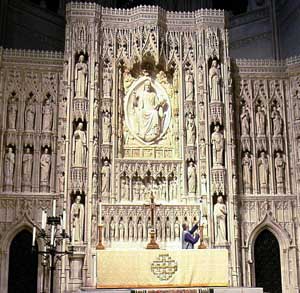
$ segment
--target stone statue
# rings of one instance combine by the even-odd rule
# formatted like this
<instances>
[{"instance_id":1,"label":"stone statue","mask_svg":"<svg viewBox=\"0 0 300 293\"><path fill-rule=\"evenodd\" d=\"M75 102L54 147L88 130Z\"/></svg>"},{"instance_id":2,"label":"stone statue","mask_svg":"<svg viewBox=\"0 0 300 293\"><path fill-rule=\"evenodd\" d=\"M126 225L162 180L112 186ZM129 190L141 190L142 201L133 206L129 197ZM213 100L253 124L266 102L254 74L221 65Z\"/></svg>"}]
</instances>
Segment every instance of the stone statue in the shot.
<instances>
[{"instance_id":1,"label":"stone statue","mask_svg":"<svg viewBox=\"0 0 300 293\"><path fill-rule=\"evenodd\" d=\"M189 113L186 122L187 140L187 145L193 145L194 147L196 140L196 128L194 116L192 113Z\"/></svg>"},{"instance_id":2,"label":"stone statue","mask_svg":"<svg viewBox=\"0 0 300 293\"><path fill-rule=\"evenodd\" d=\"M110 73L108 72L106 72L103 77L103 94L104 98L109 98L111 97L112 89L112 77Z\"/></svg>"},{"instance_id":3,"label":"stone statue","mask_svg":"<svg viewBox=\"0 0 300 293\"><path fill-rule=\"evenodd\" d=\"M83 132L83 123L80 122L77 127L73 135L73 146L72 144L74 159L74 165L82 167L85 166L86 158L86 151L87 145L86 134L84 130Z\"/></svg>"},{"instance_id":4,"label":"stone statue","mask_svg":"<svg viewBox=\"0 0 300 293\"><path fill-rule=\"evenodd\" d=\"M99 103L98 99L95 99L94 102L93 113L93 117L96 121L98 119L99 113Z\"/></svg>"},{"instance_id":5,"label":"stone statue","mask_svg":"<svg viewBox=\"0 0 300 293\"><path fill-rule=\"evenodd\" d=\"M221 96L220 83L221 79L219 70L217 62L217 60L213 60L212 63L211 67L209 71L209 79L210 93L211 101L221 101Z\"/></svg>"},{"instance_id":6,"label":"stone statue","mask_svg":"<svg viewBox=\"0 0 300 293\"><path fill-rule=\"evenodd\" d=\"M98 183L97 174L94 173L92 179L92 190L93 194L97 194L98 192Z\"/></svg>"},{"instance_id":7,"label":"stone statue","mask_svg":"<svg viewBox=\"0 0 300 293\"><path fill-rule=\"evenodd\" d=\"M252 182L252 160L249 153L247 152L246 151L245 155L242 160L242 170L243 174L242 174L244 189L245 187L245 192L249 192L251 188Z\"/></svg>"},{"instance_id":8,"label":"stone statue","mask_svg":"<svg viewBox=\"0 0 300 293\"><path fill-rule=\"evenodd\" d=\"M35 103L34 99L30 96L28 100L27 101L25 108L25 130L34 130L35 119L36 109Z\"/></svg>"},{"instance_id":9,"label":"stone statue","mask_svg":"<svg viewBox=\"0 0 300 293\"><path fill-rule=\"evenodd\" d=\"M134 224L132 219L129 220L128 229L128 237L130 241L134 240Z\"/></svg>"},{"instance_id":10,"label":"stone statue","mask_svg":"<svg viewBox=\"0 0 300 293\"><path fill-rule=\"evenodd\" d=\"M109 237L111 241L115 240L115 236L116 230L115 232L116 226L113 218L111 218L111 220L109 228Z\"/></svg>"},{"instance_id":11,"label":"stone statue","mask_svg":"<svg viewBox=\"0 0 300 293\"><path fill-rule=\"evenodd\" d=\"M107 110L103 115L103 143L110 143L111 141L112 126L111 121L111 115Z\"/></svg>"},{"instance_id":12,"label":"stone statue","mask_svg":"<svg viewBox=\"0 0 300 293\"><path fill-rule=\"evenodd\" d=\"M84 220L84 206L81 202L81 197L82 196L78 195L75 200L71 207L71 215L72 227L72 231L73 241L76 242L82 242L83 240Z\"/></svg>"},{"instance_id":13,"label":"stone statue","mask_svg":"<svg viewBox=\"0 0 300 293\"><path fill-rule=\"evenodd\" d=\"M200 151L200 158L203 159L206 157L206 148L205 139L202 138L200 141L199 147Z\"/></svg>"},{"instance_id":14,"label":"stone statue","mask_svg":"<svg viewBox=\"0 0 300 293\"><path fill-rule=\"evenodd\" d=\"M151 85L151 81L147 80L144 84L144 89L141 96L138 100L138 102L134 102L133 107L139 108L135 111L138 115L137 124L137 134L140 138L146 142L150 142L156 139L163 131L162 126L163 119L165 115L164 111L164 107L166 103L165 99L160 100Z\"/></svg>"},{"instance_id":15,"label":"stone statue","mask_svg":"<svg viewBox=\"0 0 300 293\"><path fill-rule=\"evenodd\" d=\"M172 85L175 93L178 93L179 87L179 77L178 66L176 66L174 70L173 76L173 80Z\"/></svg>"},{"instance_id":16,"label":"stone statue","mask_svg":"<svg viewBox=\"0 0 300 293\"><path fill-rule=\"evenodd\" d=\"M27 146L26 151L23 155L22 162L23 167L22 178L22 182L26 184L31 184L32 172L33 156L29 147L28 148Z\"/></svg>"},{"instance_id":17,"label":"stone statue","mask_svg":"<svg viewBox=\"0 0 300 293\"><path fill-rule=\"evenodd\" d=\"M267 157L264 152L261 152L261 154L257 161L258 167L259 179L261 190L261 192L267 192L268 183L269 169L269 161Z\"/></svg>"},{"instance_id":18,"label":"stone statue","mask_svg":"<svg viewBox=\"0 0 300 293\"><path fill-rule=\"evenodd\" d=\"M64 172L61 172L59 178L58 177L59 183L58 181L59 188L59 192L62 193L64 192L65 179L65 175Z\"/></svg>"},{"instance_id":19,"label":"stone statue","mask_svg":"<svg viewBox=\"0 0 300 293\"><path fill-rule=\"evenodd\" d=\"M161 223L160 218L157 218L156 225L155 224L156 228L156 237L158 240L162 240L162 227Z\"/></svg>"},{"instance_id":20,"label":"stone statue","mask_svg":"<svg viewBox=\"0 0 300 293\"><path fill-rule=\"evenodd\" d=\"M169 241L171 240L171 225L169 220L167 218L165 226L166 234L166 240Z\"/></svg>"},{"instance_id":21,"label":"stone statue","mask_svg":"<svg viewBox=\"0 0 300 293\"><path fill-rule=\"evenodd\" d=\"M241 124L241 135L244 136L249 136L250 132L250 117L248 109L244 106L242 106L242 112L240 116Z\"/></svg>"},{"instance_id":22,"label":"stone statue","mask_svg":"<svg viewBox=\"0 0 300 293\"><path fill-rule=\"evenodd\" d=\"M258 106L257 109L256 115L256 119L257 135L265 135L266 127L266 120L265 113L261 107L262 106Z\"/></svg>"},{"instance_id":23,"label":"stone statue","mask_svg":"<svg viewBox=\"0 0 300 293\"><path fill-rule=\"evenodd\" d=\"M84 59L85 59L83 55L81 55L80 54L78 63L75 66L75 98L84 98L86 97L87 89L87 81L88 67Z\"/></svg>"},{"instance_id":24,"label":"stone statue","mask_svg":"<svg viewBox=\"0 0 300 293\"><path fill-rule=\"evenodd\" d=\"M187 177L188 179L188 193L190 193L195 194L196 192L197 185L197 181L196 168L193 162L190 162L189 164Z\"/></svg>"},{"instance_id":25,"label":"stone statue","mask_svg":"<svg viewBox=\"0 0 300 293\"><path fill-rule=\"evenodd\" d=\"M94 137L93 142L93 157L97 157L98 155L99 149L98 142L98 138L96 137Z\"/></svg>"},{"instance_id":26,"label":"stone statue","mask_svg":"<svg viewBox=\"0 0 300 293\"><path fill-rule=\"evenodd\" d=\"M97 217L96 215L92 215L91 224L91 242L95 244L98 242L98 238L97 236L98 232L98 228Z\"/></svg>"},{"instance_id":27,"label":"stone statue","mask_svg":"<svg viewBox=\"0 0 300 293\"><path fill-rule=\"evenodd\" d=\"M272 112L271 117L273 121L273 135L276 136L281 136L283 131L283 121L279 112L276 108L277 107L274 107Z\"/></svg>"},{"instance_id":28,"label":"stone statue","mask_svg":"<svg viewBox=\"0 0 300 293\"><path fill-rule=\"evenodd\" d=\"M178 220L177 218L174 224L174 234L175 240L179 240L180 238L180 225Z\"/></svg>"},{"instance_id":29,"label":"stone statue","mask_svg":"<svg viewBox=\"0 0 300 293\"><path fill-rule=\"evenodd\" d=\"M11 147L9 147L4 157L4 181L5 185L13 185L14 166L15 162L15 155L13 152L13 148Z\"/></svg>"},{"instance_id":30,"label":"stone statue","mask_svg":"<svg viewBox=\"0 0 300 293\"><path fill-rule=\"evenodd\" d=\"M125 235L125 226L122 219L121 219L119 223L119 228L118 226L119 230L119 239L120 241L124 241Z\"/></svg>"},{"instance_id":31,"label":"stone statue","mask_svg":"<svg viewBox=\"0 0 300 293\"><path fill-rule=\"evenodd\" d=\"M125 94L126 94L128 90L132 83L133 83L134 79L131 74L129 69L126 68L124 71L123 78L123 82Z\"/></svg>"},{"instance_id":32,"label":"stone statue","mask_svg":"<svg viewBox=\"0 0 300 293\"><path fill-rule=\"evenodd\" d=\"M63 77L63 81L67 83L68 81L68 62L66 59L64 62Z\"/></svg>"},{"instance_id":33,"label":"stone statue","mask_svg":"<svg viewBox=\"0 0 300 293\"><path fill-rule=\"evenodd\" d=\"M122 178L121 183L121 199L128 200L130 200L130 196L129 183L129 178L125 176L125 177Z\"/></svg>"},{"instance_id":34,"label":"stone statue","mask_svg":"<svg viewBox=\"0 0 300 293\"><path fill-rule=\"evenodd\" d=\"M276 180L277 184L284 184L285 176L285 162L280 153L276 153L275 162L275 170Z\"/></svg>"},{"instance_id":35,"label":"stone statue","mask_svg":"<svg viewBox=\"0 0 300 293\"><path fill-rule=\"evenodd\" d=\"M224 137L222 133L220 133L220 126L218 125L216 125L214 129L215 130L212 134L211 139L213 147L213 165L216 166L222 166L223 164L223 160L224 142Z\"/></svg>"},{"instance_id":36,"label":"stone statue","mask_svg":"<svg viewBox=\"0 0 300 293\"><path fill-rule=\"evenodd\" d=\"M202 174L201 177L201 195L207 195L207 181L206 174Z\"/></svg>"},{"instance_id":37,"label":"stone statue","mask_svg":"<svg viewBox=\"0 0 300 293\"><path fill-rule=\"evenodd\" d=\"M205 113L204 102L202 101L200 101L199 106L199 120L201 121L205 121Z\"/></svg>"},{"instance_id":38,"label":"stone statue","mask_svg":"<svg viewBox=\"0 0 300 293\"><path fill-rule=\"evenodd\" d=\"M217 202L214 206L214 215L215 235L215 244L218 245L226 244L226 221L227 209L222 196L218 196L217 201Z\"/></svg>"},{"instance_id":39,"label":"stone statue","mask_svg":"<svg viewBox=\"0 0 300 293\"><path fill-rule=\"evenodd\" d=\"M50 98L50 97L46 99L44 104L42 108L43 119L42 124L42 130L45 131L52 131L53 117L53 111L52 102Z\"/></svg>"},{"instance_id":40,"label":"stone statue","mask_svg":"<svg viewBox=\"0 0 300 293\"><path fill-rule=\"evenodd\" d=\"M140 219L137 226L138 234L138 239L139 241L143 241L143 224L141 220Z\"/></svg>"},{"instance_id":41,"label":"stone statue","mask_svg":"<svg viewBox=\"0 0 300 293\"><path fill-rule=\"evenodd\" d=\"M10 129L16 129L16 123L18 108L17 102L17 98L15 96L11 96L8 101L7 112L8 118L7 122L8 122L7 128Z\"/></svg>"},{"instance_id":42,"label":"stone statue","mask_svg":"<svg viewBox=\"0 0 300 293\"><path fill-rule=\"evenodd\" d=\"M193 74L191 70L187 70L186 72L185 79L185 91L186 89L185 95L186 101L193 101L194 99L194 79Z\"/></svg>"},{"instance_id":43,"label":"stone statue","mask_svg":"<svg viewBox=\"0 0 300 293\"><path fill-rule=\"evenodd\" d=\"M44 184L49 184L50 173L51 165L51 156L49 153L49 152L48 148L45 148L44 152L41 157L41 163L40 161L41 167L41 182L46 183Z\"/></svg>"},{"instance_id":44,"label":"stone statue","mask_svg":"<svg viewBox=\"0 0 300 293\"><path fill-rule=\"evenodd\" d=\"M110 166L108 161L106 160L105 160L101 171L102 179L102 193L105 194L109 194L110 190Z\"/></svg>"}]
</instances>

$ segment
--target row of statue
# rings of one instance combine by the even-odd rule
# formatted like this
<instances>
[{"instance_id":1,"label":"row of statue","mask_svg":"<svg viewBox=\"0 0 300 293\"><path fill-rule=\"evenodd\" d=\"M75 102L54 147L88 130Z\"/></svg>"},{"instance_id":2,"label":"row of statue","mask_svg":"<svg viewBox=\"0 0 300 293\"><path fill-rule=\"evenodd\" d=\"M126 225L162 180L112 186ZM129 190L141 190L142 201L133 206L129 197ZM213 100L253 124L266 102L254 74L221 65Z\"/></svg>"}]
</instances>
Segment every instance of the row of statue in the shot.
<instances>
[{"instance_id":1,"label":"row of statue","mask_svg":"<svg viewBox=\"0 0 300 293\"><path fill-rule=\"evenodd\" d=\"M261 152L257 160L258 176L258 180L260 187L262 193L267 193L269 189L269 184L270 164L269 159L265 152ZM252 184L253 173L252 175L253 165L253 161L251 155L247 151L242 159L243 180L244 192L248 193L251 192L253 183ZM285 161L281 153L277 152L275 156L274 162L275 172L275 178L277 186L284 186L285 178Z\"/></svg>"},{"instance_id":2,"label":"row of statue","mask_svg":"<svg viewBox=\"0 0 300 293\"><path fill-rule=\"evenodd\" d=\"M27 131L31 131L35 130L37 115L38 111L37 106L37 102L31 94L25 104L24 117L22 117L24 122L24 129ZM53 101L51 97L47 97L43 103L42 108L42 131L52 131L53 125L54 105ZM8 99L7 114L7 129L16 129L17 125L18 111L18 101L17 96L13 95Z\"/></svg>"},{"instance_id":3,"label":"row of statue","mask_svg":"<svg viewBox=\"0 0 300 293\"><path fill-rule=\"evenodd\" d=\"M24 152L22 159L22 185L31 185L32 181L33 171L33 152L31 148L27 147ZM14 174L15 170L15 155L14 151L12 147L8 147L7 151L4 157L4 185L11 186L13 185ZM52 161L51 156L47 147L45 147L43 152L40 158L40 181L42 185L49 185L51 166Z\"/></svg>"},{"instance_id":4,"label":"row of statue","mask_svg":"<svg viewBox=\"0 0 300 293\"><path fill-rule=\"evenodd\" d=\"M258 104L257 109L257 110L255 114L256 132L258 136L265 136L266 134L266 128L267 124L266 111L265 111L263 106L259 105ZM275 106L274 105L271 114L273 134L273 136L281 136L283 133L283 120L279 110L280 109ZM241 111L240 119L241 121L241 135L244 136L250 136L250 123L251 119L250 116L250 112L247 106L243 105Z\"/></svg>"}]
</instances>

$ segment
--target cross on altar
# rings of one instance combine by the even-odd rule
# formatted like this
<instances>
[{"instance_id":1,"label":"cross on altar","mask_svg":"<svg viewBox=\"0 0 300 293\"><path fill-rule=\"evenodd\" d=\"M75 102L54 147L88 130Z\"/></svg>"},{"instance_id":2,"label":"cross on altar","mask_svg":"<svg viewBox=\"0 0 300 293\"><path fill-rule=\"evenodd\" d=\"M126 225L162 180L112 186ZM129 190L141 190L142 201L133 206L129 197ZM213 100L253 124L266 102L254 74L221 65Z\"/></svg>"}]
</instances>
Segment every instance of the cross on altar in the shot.
<instances>
[{"instance_id":1,"label":"cross on altar","mask_svg":"<svg viewBox=\"0 0 300 293\"><path fill-rule=\"evenodd\" d=\"M151 218L151 224L150 237L150 241L147 245L147 249L159 249L159 245L156 242L156 235L154 221L155 215L155 211L156 207L160 206L159 204L155 204L154 200L154 196L152 190L151 192L150 199L150 203L149 205L145 205L145 207L149 207L151 212L150 216Z\"/></svg>"}]
</instances>

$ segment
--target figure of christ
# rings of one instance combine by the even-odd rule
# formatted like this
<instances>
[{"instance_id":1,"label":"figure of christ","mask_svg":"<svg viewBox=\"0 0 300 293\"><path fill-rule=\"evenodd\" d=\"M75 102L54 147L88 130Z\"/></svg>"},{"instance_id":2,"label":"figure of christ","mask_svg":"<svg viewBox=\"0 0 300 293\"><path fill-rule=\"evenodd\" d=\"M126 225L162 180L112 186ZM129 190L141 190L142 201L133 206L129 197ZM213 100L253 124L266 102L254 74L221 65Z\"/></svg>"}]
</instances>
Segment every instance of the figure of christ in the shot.
<instances>
[{"instance_id":1,"label":"figure of christ","mask_svg":"<svg viewBox=\"0 0 300 293\"><path fill-rule=\"evenodd\" d=\"M150 142L156 139L162 133L163 129L163 122L165 117L164 108L166 102L165 100L161 101L153 90L151 85L151 81L147 80L144 85L144 89L141 96L138 100L138 106L139 110L138 117L138 124L137 135L146 142Z\"/></svg>"}]
</instances>

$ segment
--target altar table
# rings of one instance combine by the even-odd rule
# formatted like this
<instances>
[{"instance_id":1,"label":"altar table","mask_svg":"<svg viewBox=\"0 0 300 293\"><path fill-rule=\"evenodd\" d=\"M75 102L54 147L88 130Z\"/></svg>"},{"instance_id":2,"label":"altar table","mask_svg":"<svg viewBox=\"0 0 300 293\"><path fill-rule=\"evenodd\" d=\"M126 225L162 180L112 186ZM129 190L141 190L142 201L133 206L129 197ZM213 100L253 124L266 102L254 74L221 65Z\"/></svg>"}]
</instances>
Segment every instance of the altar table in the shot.
<instances>
[{"instance_id":1,"label":"altar table","mask_svg":"<svg viewBox=\"0 0 300 293\"><path fill-rule=\"evenodd\" d=\"M160 288L183 287L216 287L220 286L224 287L228 286L228 251L225 249L196 249L192 250L97 250L97 288Z\"/></svg>"}]
</instances>

